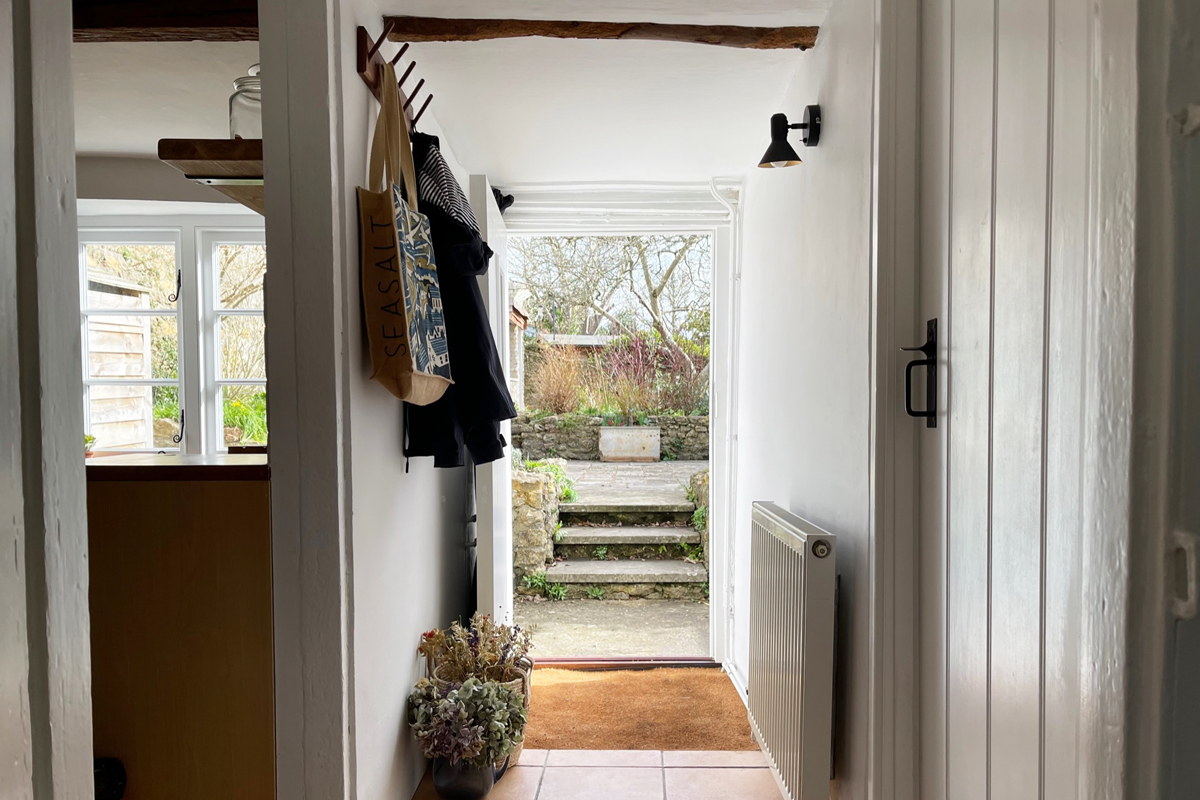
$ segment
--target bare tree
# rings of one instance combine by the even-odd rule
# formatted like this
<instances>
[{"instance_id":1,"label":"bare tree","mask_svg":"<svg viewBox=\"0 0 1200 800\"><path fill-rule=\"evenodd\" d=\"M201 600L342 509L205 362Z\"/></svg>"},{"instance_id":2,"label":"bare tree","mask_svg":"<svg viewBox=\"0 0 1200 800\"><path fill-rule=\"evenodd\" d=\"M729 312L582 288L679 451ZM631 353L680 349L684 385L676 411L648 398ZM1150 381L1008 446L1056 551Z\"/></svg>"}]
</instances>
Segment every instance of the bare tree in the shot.
<instances>
[{"instance_id":1,"label":"bare tree","mask_svg":"<svg viewBox=\"0 0 1200 800\"><path fill-rule=\"evenodd\" d=\"M689 321L708 308L710 292L711 241L707 235L686 234L621 237L541 237L512 240L510 247L514 264L514 282L536 328L563 333L601 333L628 334L650 329L655 330L666 345L683 353L679 341Z\"/></svg>"}]
</instances>

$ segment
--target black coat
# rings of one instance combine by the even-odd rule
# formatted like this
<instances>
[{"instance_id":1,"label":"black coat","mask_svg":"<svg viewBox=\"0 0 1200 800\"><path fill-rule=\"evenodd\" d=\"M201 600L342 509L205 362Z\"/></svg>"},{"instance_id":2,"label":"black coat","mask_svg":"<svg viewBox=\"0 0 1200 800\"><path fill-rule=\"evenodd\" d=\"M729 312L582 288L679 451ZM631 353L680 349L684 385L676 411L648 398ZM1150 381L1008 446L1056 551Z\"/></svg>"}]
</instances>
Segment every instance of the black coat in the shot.
<instances>
[{"instance_id":1,"label":"black coat","mask_svg":"<svg viewBox=\"0 0 1200 800\"><path fill-rule=\"evenodd\" d=\"M415 163L419 176L419 210L429 218L446 328L451 372L454 383L439 400L428 406L406 405L406 457L434 456L436 467L452 467L464 465L464 444L476 465L502 459L505 442L499 431L499 422L517 416L491 330L477 278L487 272L492 251L473 227L474 217L468 213L448 213L447 192L455 191L463 204L466 200L456 183L447 188L445 180L454 181L441 158L436 137L414 132L412 136ZM430 176L436 174L441 185L435 185Z\"/></svg>"}]
</instances>

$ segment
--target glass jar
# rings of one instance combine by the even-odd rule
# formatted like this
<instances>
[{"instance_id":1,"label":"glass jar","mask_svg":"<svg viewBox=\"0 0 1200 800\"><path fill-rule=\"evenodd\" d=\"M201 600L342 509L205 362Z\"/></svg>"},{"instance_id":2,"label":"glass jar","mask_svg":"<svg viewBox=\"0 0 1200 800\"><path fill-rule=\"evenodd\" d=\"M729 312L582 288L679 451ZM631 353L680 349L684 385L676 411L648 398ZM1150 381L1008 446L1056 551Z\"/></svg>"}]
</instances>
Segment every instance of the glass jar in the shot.
<instances>
[{"instance_id":1,"label":"glass jar","mask_svg":"<svg viewBox=\"0 0 1200 800\"><path fill-rule=\"evenodd\" d=\"M234 82L234 91L229 100L230 139L262 139L261 90L261 80L259 64L254 64L245 76L236 78Z\"/></svg>"}]
</instances>

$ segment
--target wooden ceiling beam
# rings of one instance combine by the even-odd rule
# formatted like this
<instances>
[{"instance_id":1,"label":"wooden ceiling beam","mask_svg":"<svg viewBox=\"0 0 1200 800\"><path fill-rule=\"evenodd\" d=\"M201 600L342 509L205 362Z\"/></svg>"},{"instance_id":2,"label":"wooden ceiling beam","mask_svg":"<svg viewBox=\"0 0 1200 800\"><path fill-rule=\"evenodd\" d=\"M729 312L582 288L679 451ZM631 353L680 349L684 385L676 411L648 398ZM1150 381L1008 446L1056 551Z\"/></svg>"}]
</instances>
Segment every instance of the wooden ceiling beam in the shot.
<instances>
[{"instance_id":1,"label":"wooden ceiling beam","mask_svg":"<svg viewBox=\"0 0 1200 800\"><path fill-rule=\"evenodd\" d=\"M149 42L204 41L254 41L258 39L258 23L257 0L194 0L174 3L161 0L73 0L74 42Z\"/></svg>"},{"instance_id":2,"label":"wooden ceiling beam","mask_svg":"<svg viewBox=\"0 0 1200 800\"><path fill-rule=\"evenodd\" d=\"M710 25L695 25L503 19L457 19L402 16L385 16L384 23L391 26L390 40L400 42L479 41L497 39L529 37L605 40L642 40L692 43L751 49L809 49L816 44L818 28L813 26L772 28Z\"/></svg>"}]
</instances>

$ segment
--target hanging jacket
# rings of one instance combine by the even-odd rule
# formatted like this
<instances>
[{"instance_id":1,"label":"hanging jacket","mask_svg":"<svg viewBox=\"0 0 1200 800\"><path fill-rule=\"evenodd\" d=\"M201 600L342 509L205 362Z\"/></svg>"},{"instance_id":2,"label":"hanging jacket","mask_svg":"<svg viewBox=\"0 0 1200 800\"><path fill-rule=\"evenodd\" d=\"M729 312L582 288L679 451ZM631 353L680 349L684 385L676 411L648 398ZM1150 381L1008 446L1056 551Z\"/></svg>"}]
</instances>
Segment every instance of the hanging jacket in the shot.
<instances>
[{"instance_id":1,"label":"hanging jacket","mask_svg":"<svg viewBox=\"0 0 1200 800\"><path fill-rule=\"evenodd\" d=\"M476 219L465 196L441 154L436 136L412 133L414 160L417 167L419 210L428 217L437 266L451 368L455 382L439 400L428 406L405 405L406 457L434 456L436 467L456 467L464 464L464 446L476 465L502 459L505 442L500 433L500 422L516 416L502 364L493 338L477 277L486 273L493 252L482 239Z\"/></svg>"}]
</instances>

